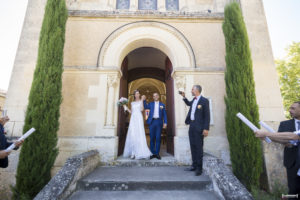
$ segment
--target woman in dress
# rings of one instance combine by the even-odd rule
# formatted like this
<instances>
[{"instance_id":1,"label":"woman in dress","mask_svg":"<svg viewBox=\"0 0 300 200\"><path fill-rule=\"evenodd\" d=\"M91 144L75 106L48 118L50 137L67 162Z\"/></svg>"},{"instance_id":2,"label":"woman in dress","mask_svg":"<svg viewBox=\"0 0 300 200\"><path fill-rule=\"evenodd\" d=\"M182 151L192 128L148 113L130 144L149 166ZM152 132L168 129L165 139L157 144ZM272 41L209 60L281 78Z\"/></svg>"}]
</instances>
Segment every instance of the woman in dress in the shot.
<instances>
[{"instance_id":1,"label":"woman in dress","mask_svg":"<svg viewBox=\"0 0 300 200\"><path fill-rule=\"evenodd\" d=\"M128 130L125 145L123 157L130 157L133 159L145 159L150 158L151 154L152 155L147 145L144 126L144 121L142 113L143 109L144 111L143 102L139 90L135 90L133 96L134 94L134 100L131 104L131 110L127 109L127 111L131 113L131 116Z\"/></svg>"}]
</instances>

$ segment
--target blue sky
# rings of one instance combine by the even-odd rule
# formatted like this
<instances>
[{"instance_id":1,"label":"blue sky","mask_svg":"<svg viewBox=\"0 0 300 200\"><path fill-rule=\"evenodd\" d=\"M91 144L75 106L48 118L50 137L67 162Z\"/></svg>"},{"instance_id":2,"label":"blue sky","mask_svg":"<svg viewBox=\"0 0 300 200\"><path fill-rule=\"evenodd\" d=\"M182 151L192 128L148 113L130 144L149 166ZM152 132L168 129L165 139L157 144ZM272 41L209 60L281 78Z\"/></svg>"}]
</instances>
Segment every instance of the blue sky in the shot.
<instances>
[{"instance_id":1,"label":"blue sky","mask_svg":"<svg viewBox=\"0 0 300 200\"><path fill-rule=\"evenodd\" d=\"M300 0L263 0L271 41L274 58L283 58L285 55L285 48L293 41L300 42ZM21 32L27 4L28 0L2 0L0 3L0 10L1 8L0 17L0 59L1 63L0 68L0 89L7 90L17 48Z\"/></svg>"}]
</instances>

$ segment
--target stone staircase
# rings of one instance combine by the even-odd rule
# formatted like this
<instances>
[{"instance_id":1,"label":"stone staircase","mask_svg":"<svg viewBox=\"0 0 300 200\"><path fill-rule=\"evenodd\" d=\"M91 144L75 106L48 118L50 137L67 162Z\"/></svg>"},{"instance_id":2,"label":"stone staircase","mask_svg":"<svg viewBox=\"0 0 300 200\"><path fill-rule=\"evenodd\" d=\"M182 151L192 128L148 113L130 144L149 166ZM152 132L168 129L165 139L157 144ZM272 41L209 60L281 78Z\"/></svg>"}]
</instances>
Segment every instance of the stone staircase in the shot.
<instances>
[{"instance_id":1,"label":"stone staircase","mask_svg":"<svg viewBox=\"0 0 300 200\"><path fill-rule=\"evenodd\" d=\"M184 171L185 166L178 166L176 163L174 158L170 156L171 157L165 157L161 160L154 159L150 160L133 160L120 158L111 166L101 166L97 168L92 172L78 181L77 183L76 190L69 198L69 200L81 200L85 199L92 200L96 199L115 200L136 200L134 199L155 200L166 199L182 200L186 199L191 200L197 199L212 200L222 199L214 192L212 182L207 175L195 176L193 172Z\"/></svg>"}]
</instances>

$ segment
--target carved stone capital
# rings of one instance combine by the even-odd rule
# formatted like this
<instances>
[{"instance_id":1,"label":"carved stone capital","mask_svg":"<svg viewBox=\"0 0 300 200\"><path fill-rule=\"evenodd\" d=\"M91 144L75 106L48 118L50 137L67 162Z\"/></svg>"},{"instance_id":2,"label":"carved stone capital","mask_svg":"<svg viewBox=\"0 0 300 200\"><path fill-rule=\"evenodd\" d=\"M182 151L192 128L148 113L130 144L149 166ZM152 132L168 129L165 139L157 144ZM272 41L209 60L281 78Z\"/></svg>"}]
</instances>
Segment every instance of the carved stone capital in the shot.
<instances>
[{"instance_id":1,"label":"carved stone capital","mask_svg":"<svg viewBox=\"0 0 300 200\"><path fill-rule=\"evenodd\" d=\"M178 89L185 89L186 85L186 83L185 76L175 76L175 82Z\"/></svg>"},{"instance_id":2,"label":"carved stone capital","mask_svg":"<svg viewBox=\"0 0 300 200\"><path fill-rule=\"evenodd\" d=\"M116 75L108 75L107 79L107 83L109 87L115 87L119 79L120 78Z\"/></svg>"}]
</instances>

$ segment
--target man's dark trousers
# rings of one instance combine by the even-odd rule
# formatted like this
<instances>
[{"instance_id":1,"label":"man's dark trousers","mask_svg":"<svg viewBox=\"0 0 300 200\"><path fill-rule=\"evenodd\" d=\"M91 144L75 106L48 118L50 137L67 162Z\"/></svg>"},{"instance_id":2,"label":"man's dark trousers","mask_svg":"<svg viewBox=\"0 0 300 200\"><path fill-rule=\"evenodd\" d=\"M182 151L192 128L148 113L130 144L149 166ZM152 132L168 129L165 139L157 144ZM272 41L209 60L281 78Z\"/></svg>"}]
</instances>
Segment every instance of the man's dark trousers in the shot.
<instances>
[{"instance_id":1,"label":"man's dark trousers","mask_svg":"<svg viewBox=\"0 0 300 200\"><path fill-rule=\"evenodd\" d=\"M190 123L189 132L189 138L191 151L192 159L192 164L193 168L195 168L199 170L202 170L203 150L203 133L202 135L203 129L199 129L197 126L197 123L193 122Z\"/></svg>"}]
</instances>

